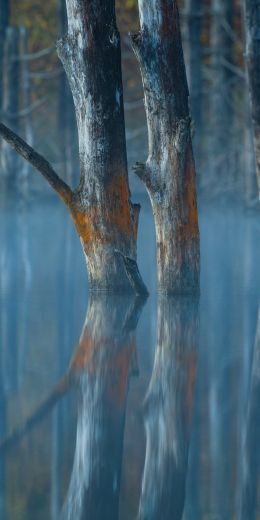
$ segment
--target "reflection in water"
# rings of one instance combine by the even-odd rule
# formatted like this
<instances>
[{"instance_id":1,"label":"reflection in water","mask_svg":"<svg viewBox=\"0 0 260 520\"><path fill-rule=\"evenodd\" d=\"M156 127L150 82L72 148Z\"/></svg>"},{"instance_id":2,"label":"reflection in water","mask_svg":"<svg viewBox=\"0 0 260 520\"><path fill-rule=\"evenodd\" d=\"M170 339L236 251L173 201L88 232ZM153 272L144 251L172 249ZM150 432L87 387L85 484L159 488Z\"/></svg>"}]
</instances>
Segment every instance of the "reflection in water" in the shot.
<instances>
[{"instance_id":1,"label":"reflection in water","mask_svg":"<svg viewBox=\"0 0 260 520\"><path fill-rule=\"evenodd\" d=\"M93 520L116 520L118 516L118 511L124 430L126 401L129 375L135 360L135 332L140 310L140 301L133 302L126 298L91 296L86 321L77 351L73 359L71 367L74 374L77 374L77 384L79 392L79 398L76 445L73 468L68 492L62 516L63 519L79 520L87 517Z\"/></svg>"},{"instance_id":2,"label":"reflection in water","mask_svg":"<svg viewBox=\"0 0 260 520\"><path fill-rule=\"evenodd\" d=\"M252 364L250 388L245 427L245 435L242 460L243 466L243 471L241 501L241 520L254 520L258 518L257 513L257 506L259 498L260 480L260 454L259 450L260 430L260 307L259 305L257 327L255 343Z\"/></svg>"},{"instance_id":3,"label":"reflection in water","mask_svg":"<svg viewBox=\"0 0 260 520\"><path fill-rule=\"evenodd\" d=\"M171 299L160 297L158 303L158 318L157 345L152 376L150 382L145 402L146 453L138 520L181 520L184 508L187 465L196 367L198 340L198 301L184 298Z\"/></svg>"},{"instance_id":4,"label":"reflection in water","mask_svg":"<svg viewBox=\"0 0 260 520\"><path fill-rule=\"evenodd\" d=\"M178 518L184 520L255 520L259 518L259 374L259 342L255 338L260 282L259 218L235 209L222 211L207 207L201 212L202 260L199 357L196 371L197 330L198 326L196 302L160 298L157 309L153 295L147 302L138 327L137 340L139 377L133 378L127 394L129 375L136 365L134 331L139 313L128 300L104 296L90 301L87 320L80 343L70 365L71 351L77 341L85 310L86 288L85 266L78 240L71 226L71 242L65 224L65 210L50 198L36 198L20 205L17 191L13 199L0 195L0 238L1 285L0 376L0 518L4 520L57 520L61 518L98 518L97 514L121 520L160 520ZM140 231L140 265L150 289L155 280L155 264L147 259L153 255L153 222L144 203ZM78 388L79 414L77 418L74 392L67 392L74 386ZM118 502L123 436L124 448L119 511ZM195 371L196 383L191 436L190 427ZM157 311L158 331L154 322ZM124 425L126 397L127 401L126 420Z\"/></svg>"}]
</instances>

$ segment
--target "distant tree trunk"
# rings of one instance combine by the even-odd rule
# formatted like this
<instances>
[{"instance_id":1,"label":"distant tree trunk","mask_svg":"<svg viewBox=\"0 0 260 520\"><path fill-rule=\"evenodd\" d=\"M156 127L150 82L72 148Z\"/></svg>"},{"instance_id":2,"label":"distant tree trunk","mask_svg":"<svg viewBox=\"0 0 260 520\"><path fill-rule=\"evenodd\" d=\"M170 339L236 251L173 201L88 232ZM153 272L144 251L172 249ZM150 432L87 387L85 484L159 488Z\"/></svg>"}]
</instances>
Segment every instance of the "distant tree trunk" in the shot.
<instances>
[{"instance_id":1,"label":"distant tree trunk","mask_svg":"<svg viewBox=\"0 0 260 520\"><path fill-rule=\"evenodd\" d=\"M211 181L211 187L216 186L222 189L229 188L234 186L234 177L237 173L237 169L232 156L234 152L232 140L234 112L233 111L233 86L231 82L233 73L229 70L233 62L233 42L230 36L230 29L232 32L233 6L231 0L212 0L211 23L211 65L212 69L211 74L210 111L210 123L211 133L210 137L209 162Z\"/></svg>"},{"instance_id":2,"label":"distant tree trunk","mask_svg":"<svg viewBox=\"0 0 260 520\"><path fill-rule=\"evenodd\" d=\"M78 348L71 364L71 369L77 379L79 394L79 401L76 445L73 468L68 492L63 511L62 518L68 520L88 518L92 520L117 520L119 516L119 502L126 404L129 377L131 372L132 359L135 352L135 331L138 320L140 308L137 302L133 303L127 299L95 296L90 301L86 321Z\"/></svg>"},{"instance_id":3,"label":"distant tree trunk","mask_svg":"<svg viewBox=\"0 0 260 520\"><path fill-rule=\"evenodd\" d=\"M0 0L0 109L2 106L3 84L3 59L4 43L6 30L9 24L9 20L10 10L9 1L7 0Z\"/></svg>"},{"instance_id":4,"label":"distant tree trunk","mask_svg":"<svg viewBox=\"0 0 260 520\"><path fill-rule=\"evenodd\" d=\"M25 58L28 53L28 35L27 31L24 27L20 27L19 30L20 34L19 39L20 73L20 77L21 103L21 111L24 112L22 120L23 124L23 133L26 140L33 147L33 138L32 115L30 110L30 106L32 102L31 95L31 82L30 78L29 61ZM30 165L26 162L24 162L22 168L22 172L24 176L27 176L30 170Z\"/></svg>"},{"instance_id":5,"label":"distant tree trunk","mask_svg":"<svg viewBox=\"0 0 260 520\"><path fill-rule=\"evenodd\" d=\"M202 11L203 5L201 0L187 0L187 7L186 14L188 18L188 29L189 44L188 48L189 60L189 77L190 99L191 116L195 124L195 132L193 141L194 143L194 149L196 161L198 160L198 164L201 164L201 143L202 135L201 137L202 125L202 44L201 40L202 26Z\"/></svg>"},{"instance_id":6,"label":"distant tree trunk","mask_svg":"<svg viewBox=\"0 0 260 520\"><path fill-rule=\"evenodd\" d=\"M196 199L195 172L190 132L189 97L180 33L178 8L175 0L153 0L146 2L139 0L141 31L132 37L133 47L140 64L144 90L149 140L149 155L145 166L137 162L135 172L144 183L150 196L155 219L157 251L158 290L168 293L190 293L199 290L199 235Z\"/></svg>"},{"instance_id":7,"label":"distant tree trunk","mask_svg":"<svg viewBox=\"0 0 260 520\"><path fill-rule=\"evenodd\" d=\"M7 27L4 45L3 76L4 76L3 83L2 110L2 120L16 132L19 130L19 87L20 71L18 55L19 57L19 29L15 27ZM17 167L19 159L15 153L5 144L3 144L1 152L1 160L5 174L10 171L13 173Z\"/></svg>"},{"instance_id":8,"label":"distant tree trunk","mask_svg":"<svg viewBox=\"0 0 260 520\"><path fill-rule=\"evenodd\" d=\"M58 96L58 132L60 143L60 147L61 161L65 179L69 183L74 183L77 172L77 165L75 159L77 151L77 142L76 137L77 133L76 126L75 115L72 96L69 86L65 71L64 70L59 79ZM67 19L66 4L64 0L58 0L58 12L59 34L61 38L67 33Z\"/></svg>"},{"instance_id":9,"label":"distant tree trunk","mask_svg":"<svg viewBox=\"0 0 260 520\"><path fill-rule=\"evenodd\" d=\"M183 516L190 435L197 362L198 336L199 329L198 312L198 301L160 298L158 302L158 333L153 372L149 385L145 403L146 452L138 520L181 520Z\"/></svg>"},{"instance_id":10,"label":"distant tree trunk","mask_svg":"<svg viewBox=\"0 0 260 520\"><path fill-rule=\"evenodd\" d=\"M120 39L116 24L114 0L85 2L84 0L67 0L68 35L58 42L58 52L68 76L74 100L78 128L81 177L79 186L74 191L62 180L58 176L47 161L4 125L0 124L0 134L19 153L38 169L67 205L79 235L87 263L91 290L122 292L133 290L137 293L147 293L139 272L136 261L136 247L138 222L140 205L131 203L128 180L123 103Z\"/></svg>"},{"instance_id":11,"label":"distant tree trunk","mask_svg":"<svg viewBox=\"0 0 260 520\"><path fill-rule=\"evenodd\" d=\"M260 194L260 6L258 0L245 0L245 16L246 38L246 60L247 64L249 81L251 104L252 117L254 137L254 143L256 166L256 170L259 192Z\"/></svg>"}]
</instances>

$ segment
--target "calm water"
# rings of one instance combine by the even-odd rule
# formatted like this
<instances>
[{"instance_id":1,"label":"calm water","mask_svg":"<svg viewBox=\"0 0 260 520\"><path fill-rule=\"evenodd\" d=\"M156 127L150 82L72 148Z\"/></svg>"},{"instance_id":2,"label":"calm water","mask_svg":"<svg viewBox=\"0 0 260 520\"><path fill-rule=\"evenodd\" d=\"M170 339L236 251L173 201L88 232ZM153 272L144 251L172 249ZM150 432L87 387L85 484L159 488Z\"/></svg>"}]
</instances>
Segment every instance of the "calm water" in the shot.
<instances>
[{"instance_id":1,"label":"calm water","mask_svg":"<svg viewBox=\"0 0 260 520\"><path fill-rule=\"evenodd\" d=\"M79 242L61 204L53 198L24 193L10 195L0 201L1 322L0 339L0 518L4 520L78 519L97 520L255 520L260 518L260 406L260 221L259 214L238 209L203 207L200 213L202 267L200 300L156 297L153 224L148 203L144 199L139 242L140 267L151 294L146 303L130 298L88 296L85 265Z\"/></svg>"}]
</instances>

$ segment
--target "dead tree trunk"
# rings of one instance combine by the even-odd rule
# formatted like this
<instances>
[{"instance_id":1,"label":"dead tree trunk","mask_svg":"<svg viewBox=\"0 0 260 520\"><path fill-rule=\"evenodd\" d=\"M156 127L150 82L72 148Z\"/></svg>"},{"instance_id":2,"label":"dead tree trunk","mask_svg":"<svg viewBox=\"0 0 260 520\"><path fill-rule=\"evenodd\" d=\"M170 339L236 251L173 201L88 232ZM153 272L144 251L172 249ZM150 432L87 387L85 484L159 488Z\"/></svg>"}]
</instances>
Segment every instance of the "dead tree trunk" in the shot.
<instances>
[{"instance_id":1,"label":"dead tree trunk","mask_svg":"<svg viewBox=\"0 0 260 520\"><path fill-rule=\"evenodd\" d=\"M139 0L139 7L141 28L140 32L132 37L133 47L140 64L144 90L149 140L149 155L145 166L137 162L135 170L139 178L144 182L150 197L155 218L157 250L158 290L168 293L187 293L198 291L199 285L199 232L196 200L195 171L190 133L189 96L181 40L178 9L175 0L153 0L146 2Z\"/></svg>"},{"instance_id":2,"label":"dead tree trunk","mask_svg":"<svg viewBox=\"0 0 260 520\"><path fill-rule=\"evenodd\" d=\"M120 40L116 24L114 0L102 1L67 0L68 28L68 35L58 43L58 53L64 65L70 84L73 96L78 128L81 177L79 187L74 191L54 172L49 163L33 150L22 140L3 125L0 125L0 133L18 152L38 169L58 193L66 204L74 222L82 244L87 263L91 290L129 291L132 287L138 293L147 292L139 273L136 262L136 248L138 221L140 206L131 203L128 180L125 137L122 84Z\"/></svg>"},{"instance_id":3,"label":"dead tree trunk","mask_svg":"<svg viewBox=\"0 0 260 520\"><path fill-rule=\"evenodd\" d=\"M254 137L254 144L256 164L256 170L259 192L260 194L260 27L260 6L258 0L245 0L246 51L246 59L248 71L251 106Z\"/></svg>"}]
</instances>

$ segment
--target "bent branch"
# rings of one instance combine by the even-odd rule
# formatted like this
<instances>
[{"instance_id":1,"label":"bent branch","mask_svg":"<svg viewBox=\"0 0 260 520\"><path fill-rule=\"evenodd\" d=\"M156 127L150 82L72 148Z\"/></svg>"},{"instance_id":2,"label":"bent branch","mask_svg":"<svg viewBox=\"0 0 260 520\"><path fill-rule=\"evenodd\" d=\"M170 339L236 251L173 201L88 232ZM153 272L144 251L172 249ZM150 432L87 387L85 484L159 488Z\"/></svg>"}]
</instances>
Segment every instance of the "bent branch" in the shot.
<instances>
[{"instance_id":1,"label":"bent branch","mask_svg":"<svg viewBox=\"0 0 260 520\"><path fill-rule=\"evenodd\" d=\"M4 124L0 123L0 134L7 143L18 153L40 172L50 185L57 193L65 203L69 207L71 202L73 192L67 184L60 178L46 159L32 148L21 138L15 133L7 127Z\"/></svg>"}]
</instances>

